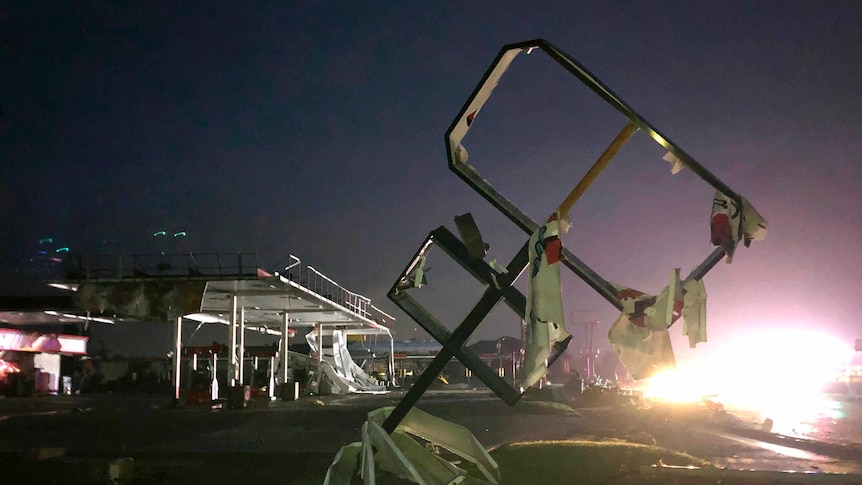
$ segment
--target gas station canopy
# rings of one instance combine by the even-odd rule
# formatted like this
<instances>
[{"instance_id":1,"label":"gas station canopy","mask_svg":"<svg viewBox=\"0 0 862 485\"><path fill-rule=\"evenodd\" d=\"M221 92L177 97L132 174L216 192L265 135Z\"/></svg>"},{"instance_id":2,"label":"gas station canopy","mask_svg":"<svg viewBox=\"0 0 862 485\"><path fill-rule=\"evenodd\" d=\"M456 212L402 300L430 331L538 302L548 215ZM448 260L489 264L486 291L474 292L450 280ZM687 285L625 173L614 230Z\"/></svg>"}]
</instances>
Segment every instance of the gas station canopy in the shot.
<instances>
[{"instance_id":1,"label":"gas station canopy","mask_svg":"<svg viewBox=\"0 0 862 485\"><path fill-rule=\"evenodd\" d=\"M230 324L231 312L242 311L246 329L278 334L286 311L291 328L310 327L321 324L343 329L363 329L388 333L384 323L394 318L373 306L368 298L348 290L310 266L302 266L298 258L290 255L289 263L281 272L264 270L255 254L191 254L163 255L95 256L71 255L68 260L65 278L51 285L76 292L76 307L90 315L119 319L128 318L153 321L170 321L178 317L205 323Z\"/></svg>"}]
</instances>

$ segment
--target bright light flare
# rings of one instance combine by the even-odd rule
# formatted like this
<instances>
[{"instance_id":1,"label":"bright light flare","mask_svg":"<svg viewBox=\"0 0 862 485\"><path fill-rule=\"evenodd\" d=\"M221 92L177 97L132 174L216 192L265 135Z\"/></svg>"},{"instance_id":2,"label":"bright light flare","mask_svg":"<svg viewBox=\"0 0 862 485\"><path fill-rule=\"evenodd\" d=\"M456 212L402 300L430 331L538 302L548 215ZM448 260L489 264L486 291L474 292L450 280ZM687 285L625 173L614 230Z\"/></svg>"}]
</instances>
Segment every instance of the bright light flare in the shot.
<instances>
[{"instance_id":1,"label":"bright light flare","mask_svg":"<svg viewBox=\"0 0 862 485\"><path fill-rule=\"evenodd\" d=\"M706 397L719 401L729 410L745 412L750 419L773 419L775 431L780 432L795 428L798 423L809 422L816 419L826 407L822 395L824 387L836 381L847 366L853 355L853 347L834 337L814 331L789 329L777 329L766 331L753 331L738 339L722 345L707 357L697 361L679 364L677 369L664 372L644 383L642 390L645 398L668 402L696 402Z\"/></svg>"},{"instance_id":2,"label":"bright light flare","mask_svg":"<svg viewBox=\"0 0 862 485\"><path fill-rule=\"evenodd\" d=\"M8 374L16 373L21 372L17 364L13 362L3 361L5 360L0 360L0 382L5 381Z\"/></svg>"},{"instance_id":3,"label":"bright light flare","mask_svg":"<svg viewBox=\"0 0 862 485\"><path fill-rule=\"evenodd\" d=\"M667 370L660 373L648 380L642 389L644 398L657 401L683 403L701 401L704 397L716 394L716 389L710 387L712 381L694 367L683 367Z\"/></svg>"}]
</instances>

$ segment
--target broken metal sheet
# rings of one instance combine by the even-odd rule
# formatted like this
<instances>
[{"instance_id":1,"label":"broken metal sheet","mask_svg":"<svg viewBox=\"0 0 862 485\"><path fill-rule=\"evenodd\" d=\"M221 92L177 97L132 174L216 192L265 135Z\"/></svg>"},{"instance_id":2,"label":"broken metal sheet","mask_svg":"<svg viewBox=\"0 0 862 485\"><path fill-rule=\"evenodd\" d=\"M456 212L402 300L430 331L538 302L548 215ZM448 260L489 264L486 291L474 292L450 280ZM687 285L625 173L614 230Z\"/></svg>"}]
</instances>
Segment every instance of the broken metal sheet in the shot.
<instances>
[{"instance_id":1,"label":"broken metal sheet","mask_svg":"<svg viewBox=\"0 0 862 485\"><path fill-rule=\"evenodd\" d=\"M114 314L130 318L168 320L182 315L200 312L206 281L191 281L151 281L96 283L81 283L75 296L77 305L81 309L98 314Z\"/></svg>"},{"instance_id":2,"label":"broken metal sheet","mask_svg":"<svg viewBox=\"0 0 862 485\"><path fill-rule=\"evenodd\" d=\"M439 418L414 407L410 411L396 428L438 445L448 450L454 454L476 465L486 478L493 483L497 483L500 478L498 465L487 451L466 427ZM383 407L368 413L368 421L383 422L395 408L391 407Z\"/></svg>"},{"instance_id":3,"label":"broken metal sheet","mask_svg":"<svg viewBox=\"0 0 862 485\"><path fill-rule=\"evenodd\" d=\"M690 280L683 283L684 303L682 314L684 320L683 335L688 336L689 340L690 348L695 348L697 343L707 342L706 315L706 307L707 295L704 284L702 280Z\"/></svg>"},{"instance_id":4,"label":"broken metal sheet","mask_svg":"<svg viewBox=\"0 0 862 485\"><path fill-rule=\"evenodd\" d=\"M363 445L362 442L355 442L344 446L338 451L324 478L324 484L350 484L356 468L357 460L361 458Z\"/></svg>"},{"instance_id":5,"label":"broken metal sheet","mask_svg":"<svg viewBox=\"0 0 862 485\"><path fill-rule=\"evenodd\" d=\"M452 464L433 452L432 448L419 443L407 434L400 430L396 430L390 435L377 423L369 420L365 425L372 440L375 452L374 461L380 460L379 467L375 464L375 468L389 472L403 478L412 479L415 483L434 484L445 484L462 483L466 475L466 471ZM362 476L368 476L368 471L364 470Z\"/></svg>"},{"instance_id":6,"label":"broken metal sheet","mask_svg":"<svg viewBox=\"0 0 862 485\"><path fill-rule=\"evenodd\" d=\"M391 334L388 328L374 329L363 329L343 330L324 325L320 330L307 333L305 338L311 350L311 355L320 355L320 360L311 359L309 363L315 373L314 392L321 394L376 393L380 394L388 392L384 383L368 374L354 362L348 350L347 340L350 335L386 335L391 341ZM318 333L331 342L329 346L325 345L322 350L318 341Z\"/></svg>"},{"instance_id":7,"label":"broken metal sheet","mask_svg":"<svg viewBox=\"0 0 862 485\"><path fill-rule=\"evenodd\" d=\"M381 425L395 408L385 407L370 412L366 422L361 428L362 442L348 444L340 450L328 471L324 483L326 485L348 485L358 470L365 484L376 483L379 473L385 472L416 484L499 484L499 469L496 463L473 435L464 427L438 418L417 409L411 409L390 436ZM446 460L432 450L434 446L442 447L474 465L483 473L485 480L469 476L465 470ZM415 440L411 435L421 438L433 446L427 446Z\"/></svg>"},{"instance_id":8,"label":"broken metal sheet","mask_svg":"<svg viewBox=\"0 0 862 485\"><path fill-rule=\"evenodd\" d=\"M467 248L470 256L476 259L483 259L489 247L483 240L480 232L473 218L471 213L466 213L454 218L455 223L462 240Z\"/></svg>"},{"instance_id":9,"label":"broken metal sheet","mask_svg":"<svg viewBox=\"0 0 862 485\"><path fill-rule=\"evenodd\" d=\"M526 302L526 347L524 365L523 387L528 389L547 374L547 361L554 349L559 352L565 349L572 337L566 330L560 278L560 265L562 244L559 236L567 230L568 223L564 220L560 221L556 217L539 228L531 237L528 244L530 265L528 276Z\"/></svg>"},{"instance_id":10,"label":"broken metal sheet","mask_svg":"<svg viewBox=\"0 0 862 485\"><path fill-rule=\"evenodd\" d=\"M366 483L375 483L378 470L389 472L400 478L406 479L415 483L425 483L418 471L394 442L390 436L376 423L368 421L362 425L363 453L364 457L361 475Z\"/></svg>"},{"instance_id":11,"label":"broken metal sheet","mask_svg":"<svg viewBox=\"0 0 862 485\"><path fill-rule=\"evenodd\" d=\"M684 166L683 162L671 152L667 152L662 159L671 164L671 173L675 175L676 174L683 170Z\"/></svg>"}]
</instances>

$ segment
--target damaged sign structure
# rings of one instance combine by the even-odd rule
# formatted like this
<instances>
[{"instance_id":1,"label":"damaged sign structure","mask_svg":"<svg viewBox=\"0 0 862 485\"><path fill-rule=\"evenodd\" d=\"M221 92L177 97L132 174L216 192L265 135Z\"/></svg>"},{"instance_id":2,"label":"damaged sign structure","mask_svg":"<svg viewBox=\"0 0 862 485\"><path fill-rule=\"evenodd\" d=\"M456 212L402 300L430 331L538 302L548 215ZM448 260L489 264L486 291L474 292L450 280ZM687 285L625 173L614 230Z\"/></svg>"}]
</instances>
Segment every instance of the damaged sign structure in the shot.
<instances>
[{"instance_id":1,"label":"damaged sign structure","mask_svg":"<svg viewBox=\"0 0 862 485\"><path fill-rule=\"evenodd\" d=\"M469 213L455 218L463 242L442 226L430 232L387 295L444 347L380 426L392 435L453 356L509 405L513 407L528 388L541 380L572 339L565 326L560 276L561 266L565 266L622 313L607 335L618 357L635 379L647 378L661 368L675 365L668 330L681 316L685 322L683 331L692 347L706 340L706 292L702 279L723 257L729 264L740 241L746 246L766 236L767 223L746 199L738 194L636 112L575 59L542 38L503 47L445 134L449 168L526 234L529 238L505 268L486 256L487 247ZM543 222L534 221L489 183L468 161L469 156L463 142L470 129L477 125L479 113L516 57L541 51L625 117L625 125L575 187ZM677 267L671 271L670 284L655 296L606 280L563 246L561 238L570 226L568 213L620 150L638 132L643 132L667 151L664 160L670 163L673 175L686 167L715 190L710 222L710 241L715 247L683 280ZM451 332L410 294L426 284L424 269L426 258L433 247L438 247L487 288L461 323ZM505 381L463 345L501 299L526 323L524 361L519 389ZM526 269L528 282L526 296L512 285Z\"/></svg>"}]
</instances>

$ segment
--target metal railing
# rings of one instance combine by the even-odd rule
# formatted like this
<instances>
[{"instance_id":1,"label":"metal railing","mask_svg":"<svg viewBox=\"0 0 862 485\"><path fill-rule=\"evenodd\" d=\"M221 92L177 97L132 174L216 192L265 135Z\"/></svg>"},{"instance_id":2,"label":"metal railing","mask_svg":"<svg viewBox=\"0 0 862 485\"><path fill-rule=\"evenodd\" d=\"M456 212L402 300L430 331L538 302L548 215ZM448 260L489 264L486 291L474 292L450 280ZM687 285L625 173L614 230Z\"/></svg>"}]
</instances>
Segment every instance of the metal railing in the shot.
<instances>
[{"instance_id":1,"label":"metal railing","mask_svg":"<svg viewBox=\"0 0 862 485\"><path fill-rule=\"evenodd\" d=\"M243 277L256 276L260 263L257 253L201 253L167 254L150 254L109 255L99 254L94 255L74 254L68 255L64 260L64 279L68 281L121 280L139 280L153 278L173 278L226 277L230 276Z\"/></svg>"},{"instance_id":2,"label":"metal railing","mask_svg":"<svg viewBox=\"0 0 862 485\"><path fill-rule=\"evenodd\" d=\"M365 318L380 320L370 310L375 307L370 303L370 299L347 289L311 266L303 266L300 259L290 254L288 264L280 274L288 279L297 283L303 287Z\"/></svg>"},{"instance_id":3,"label":"metal railing","mask_svg":"<svg viewBox=\"0 0 862 485\"><path fill-rule=\"evenodd\" d=\"M302 266L301 260L290 254L287 259L289 263L280 274L285 277L299 284L305 288L342 306L363 317L382 324L396 319L372 304L370 299L357 293L348 290L313 267L309 266Z\"/></svg>"}]
</instances>

